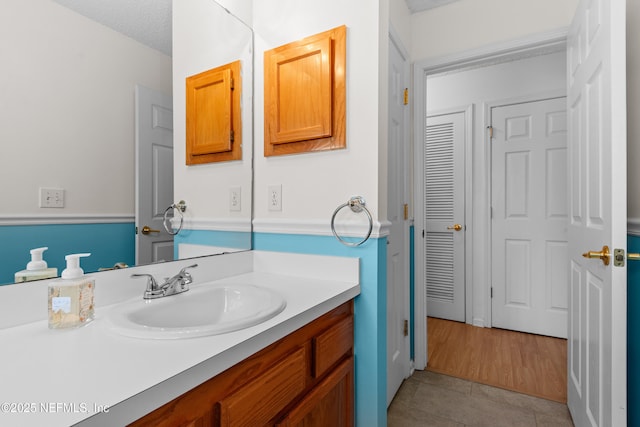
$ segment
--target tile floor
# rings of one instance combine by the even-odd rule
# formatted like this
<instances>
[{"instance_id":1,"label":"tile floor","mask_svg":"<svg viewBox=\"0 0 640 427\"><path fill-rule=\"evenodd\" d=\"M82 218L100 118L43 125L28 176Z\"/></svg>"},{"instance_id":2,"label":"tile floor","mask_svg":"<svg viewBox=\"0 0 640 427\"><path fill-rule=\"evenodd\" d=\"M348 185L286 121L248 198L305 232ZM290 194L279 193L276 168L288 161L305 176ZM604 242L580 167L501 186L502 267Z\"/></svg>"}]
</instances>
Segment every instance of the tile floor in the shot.
<instances>
[{"instance_id":1,"label":"tile floor","mask_svg":"<svg viewBox=\"0 0 640 427\"><path fill-rule=\"evenodd\" d=\"M508 427L516 426L549 427L573 426L567 406L563 404L460 379L427 371L417 371L402 384L388 411L388 427L441 426L461 427L465 426Z\"/></svg>"}]
</instances>

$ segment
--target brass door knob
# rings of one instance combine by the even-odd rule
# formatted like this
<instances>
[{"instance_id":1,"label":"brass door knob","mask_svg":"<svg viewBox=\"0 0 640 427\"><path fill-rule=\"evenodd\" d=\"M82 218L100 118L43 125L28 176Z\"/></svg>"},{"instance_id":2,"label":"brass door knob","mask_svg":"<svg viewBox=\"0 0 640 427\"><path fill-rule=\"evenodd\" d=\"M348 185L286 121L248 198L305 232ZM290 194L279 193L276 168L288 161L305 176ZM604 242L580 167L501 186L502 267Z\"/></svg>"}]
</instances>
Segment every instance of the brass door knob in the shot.
<instances>
[{"instance_id":1,"label":"brass door knob","mask_svg":"<svg viewBox=\"0 0 640 427\"><path fill-rule=\"evenodd\" d=\"M609 247L605 245L602 249L601 251L589 251L585 253L582 254L583 257L591 259L595 259L597 258L601 259L604 265L608 266L610 262L610 252Z\"/></svg>"},{"instance_id":2,"label":"brass door knob","mask_svg":"<svg viewBox=\"0 0 640 427\"><path fill-rule=\"evenodd\" d=\"M448 228L446 229L449 230L453 230L458 231L462 230L462 225L458 224L454 224L456 225L446 227Z\"/></svg>"},{"instance_id":3,"label":"brass door knob","mask_svg":"<svg viewBox=\"0 0 640 427\"><path fill-rule=\"evenodd\" d=\"M150 227L145 225L142 229L141 231L143 235L144 234L147 235L151 233L158 233L161 231L159 230L151 229Z\"/></svg>"}]
</instances>

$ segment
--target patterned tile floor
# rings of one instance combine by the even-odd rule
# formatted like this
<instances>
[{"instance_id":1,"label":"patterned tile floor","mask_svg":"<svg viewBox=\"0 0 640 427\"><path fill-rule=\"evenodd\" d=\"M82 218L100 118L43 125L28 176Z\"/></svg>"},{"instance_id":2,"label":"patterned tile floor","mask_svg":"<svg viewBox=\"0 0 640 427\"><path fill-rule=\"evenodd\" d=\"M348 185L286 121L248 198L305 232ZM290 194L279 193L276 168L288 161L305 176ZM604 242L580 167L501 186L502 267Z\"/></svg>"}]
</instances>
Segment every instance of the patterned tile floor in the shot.
<instances>
[{"instance_id":1,"label":"patterned tile floor","mask_svg":"<svg viewBox=\"0 0 640 427\"><path fill-rule=\"evenodd\" d=\"M388 427L441 426L463 426L510 427L514 426L549 427L573 426L567 406L563 404L473 382L427 371L417 371L405 381L388 409Z\"/></svg>"}]
</instances>

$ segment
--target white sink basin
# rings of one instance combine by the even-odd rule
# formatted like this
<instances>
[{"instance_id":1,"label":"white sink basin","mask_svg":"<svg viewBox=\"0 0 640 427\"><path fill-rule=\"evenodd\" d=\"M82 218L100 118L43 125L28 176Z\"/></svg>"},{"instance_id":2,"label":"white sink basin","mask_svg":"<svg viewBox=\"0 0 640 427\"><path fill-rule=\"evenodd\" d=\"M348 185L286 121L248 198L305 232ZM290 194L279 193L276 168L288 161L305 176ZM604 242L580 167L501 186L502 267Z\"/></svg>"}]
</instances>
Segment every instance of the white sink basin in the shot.
<instances>
[{"instance_id":1,"label":"white sink basin","mask_svg":"<svg viewBox=\"0 0 640 427\"><path fill-rule=\"evenodd\" d=\"M287 304L280 294L269 289L251 285L231 284L233 285L200 285L180 294L151 300L137 300L124 303L114 309L108 316L112 329L123 335L140 338L153 339L176 339L197 337L220 334L235 331L259 324L279 314Z\"/></svg>"}]
</instances>

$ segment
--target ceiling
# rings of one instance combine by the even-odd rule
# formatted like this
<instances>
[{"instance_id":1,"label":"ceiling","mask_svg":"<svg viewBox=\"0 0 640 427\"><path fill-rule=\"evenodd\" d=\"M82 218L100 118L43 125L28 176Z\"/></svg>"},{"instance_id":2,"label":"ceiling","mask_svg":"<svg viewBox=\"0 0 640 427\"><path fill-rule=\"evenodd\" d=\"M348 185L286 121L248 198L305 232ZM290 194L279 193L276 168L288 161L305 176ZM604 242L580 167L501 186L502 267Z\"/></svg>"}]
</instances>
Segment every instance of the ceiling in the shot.
<instances>
[{"instance_id":1,"label":"ceiling","mask_svg":"<svg viewBox=\"0 0 640 427\"><path fill-rule=\"evenodd\" d=\"M122 33L144 44L171 56L172 40L171 41L172 0L53 0L56 2L75 11L84 16Z\"/></svg>"},{"instance_id":2,"label":"ceiling","mask_svg":"<svg viewBox=\"0 0 640 427\"><path fill-rule=\"evenodd\" d=\"M56 2L77 12L84 16L122 33L144 44L171 56L172 44L171 40L172 0L53 0ZM459 0L405 0L410 11L414 13L438 7Z\"/></svg>"}]
</instances>

